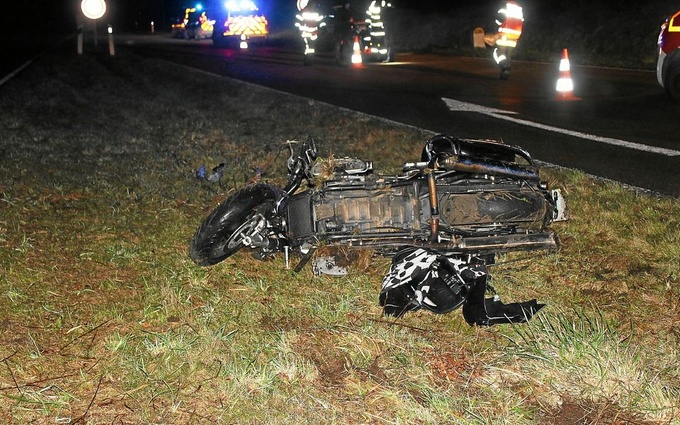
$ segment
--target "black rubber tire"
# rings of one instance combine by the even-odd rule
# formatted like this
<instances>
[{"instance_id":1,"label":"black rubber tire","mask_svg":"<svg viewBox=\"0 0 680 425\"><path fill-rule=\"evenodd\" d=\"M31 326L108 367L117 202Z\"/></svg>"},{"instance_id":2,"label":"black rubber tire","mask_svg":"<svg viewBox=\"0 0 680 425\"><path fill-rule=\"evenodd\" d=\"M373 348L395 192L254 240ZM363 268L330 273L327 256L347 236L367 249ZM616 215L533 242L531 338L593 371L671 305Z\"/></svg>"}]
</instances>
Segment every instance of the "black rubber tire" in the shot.
<instances>
[{"instance_id":1,"label":"black rubber tire","mask_svg":"<svg viewBox=\"0 0 680 425\"><path fill-rule=\"evenodd\" d=\"M257 212L269 217L273 215L277 196L273 187L265 184L257 184L243 188L222 202L200 225L190 243L190 257L197 265L208 266L216 264L236 253L243 245L229 247L228 243L236 231L250 219Z\"/></svg>"},{"instance_id":2,"label":"black rubber tire","mask_svg":"<svg viewBox=\"0 0 680 425\"><path fill-rule=\"evenodd\" d=\"M664 85L665 90L669 98L673 100L676 103L680 103L680 59L676 57L676 60L667 67Z\"/></svg>"}]
</instances>

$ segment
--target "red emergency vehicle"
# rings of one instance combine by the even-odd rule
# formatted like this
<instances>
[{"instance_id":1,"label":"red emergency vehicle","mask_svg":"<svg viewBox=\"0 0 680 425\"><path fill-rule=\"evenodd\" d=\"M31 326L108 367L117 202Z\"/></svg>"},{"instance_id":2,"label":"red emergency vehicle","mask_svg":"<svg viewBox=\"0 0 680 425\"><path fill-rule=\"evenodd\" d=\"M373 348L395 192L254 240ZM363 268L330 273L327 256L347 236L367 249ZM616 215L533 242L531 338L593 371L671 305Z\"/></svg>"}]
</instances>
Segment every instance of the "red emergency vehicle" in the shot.
<instances>
[{"instance_id":1,"label":"red emergency vehicle","mask_svg":"<svg viewBox=\"0 0 680 425\"><path fill-rule=\"evenodd\" d=\"M674 101L680 103L680 9L667 19L662 25L658 41L659 51L657 66L657 79L659 83L665 90L669 97Z\"/></svg>"}]
</instances>

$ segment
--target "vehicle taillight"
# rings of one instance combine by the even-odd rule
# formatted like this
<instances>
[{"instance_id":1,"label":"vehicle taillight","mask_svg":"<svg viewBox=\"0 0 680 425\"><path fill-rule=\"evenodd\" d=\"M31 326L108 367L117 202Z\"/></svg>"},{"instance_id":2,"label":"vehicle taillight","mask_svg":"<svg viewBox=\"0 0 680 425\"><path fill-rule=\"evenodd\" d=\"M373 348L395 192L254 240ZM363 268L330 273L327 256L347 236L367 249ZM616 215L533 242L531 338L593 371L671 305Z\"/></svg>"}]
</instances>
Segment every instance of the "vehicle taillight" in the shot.
<instances>
[{"instance_id":1,"label":"vehicle taillight","mask_svg":"<svg viewBox=\"0 0 680 425\"><path fill-rule=\"evenodd\" d=\"M660 34L659 34L657 43L660 48L662 48L663 44L664 33L667 27L668 21L665 21L661 26Z\"/></svg>"}]
</instances>

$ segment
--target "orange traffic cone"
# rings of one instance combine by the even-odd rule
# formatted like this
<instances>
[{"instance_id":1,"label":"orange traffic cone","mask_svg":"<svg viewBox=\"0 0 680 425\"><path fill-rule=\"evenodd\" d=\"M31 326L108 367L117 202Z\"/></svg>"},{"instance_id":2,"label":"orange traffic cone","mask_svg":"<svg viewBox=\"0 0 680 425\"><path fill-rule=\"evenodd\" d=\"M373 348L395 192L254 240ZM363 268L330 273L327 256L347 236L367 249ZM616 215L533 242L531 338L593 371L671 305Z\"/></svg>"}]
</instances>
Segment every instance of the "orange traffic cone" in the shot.
<instances>
[{"instance_id":1,"label":"orange traffic cone","mask_svg":"<svg viewBox=\"0 0 680 425\"><path fill-rule=\"evenodd\" d=\"M362 65L362 60L361 49L359 40L358 36L354 36L353 47L353 52L351 58L351 62L353 66L357 67Z\"/></svg>"},{"instance_id":2,"label":"orange traffic cone","mask_svg":"<svg viewBox=\"0 0 680 425\"><path fill-rule=\"evenodd\" d=\"M573 91L574 90L573 81L571 77L570 64L568 54L568 50L563 48L562 58L560 62L559 69L560 74L556 84L557 98L559 100L577 100L578 98L574 96Z\"/></svg>"}]
</instances>

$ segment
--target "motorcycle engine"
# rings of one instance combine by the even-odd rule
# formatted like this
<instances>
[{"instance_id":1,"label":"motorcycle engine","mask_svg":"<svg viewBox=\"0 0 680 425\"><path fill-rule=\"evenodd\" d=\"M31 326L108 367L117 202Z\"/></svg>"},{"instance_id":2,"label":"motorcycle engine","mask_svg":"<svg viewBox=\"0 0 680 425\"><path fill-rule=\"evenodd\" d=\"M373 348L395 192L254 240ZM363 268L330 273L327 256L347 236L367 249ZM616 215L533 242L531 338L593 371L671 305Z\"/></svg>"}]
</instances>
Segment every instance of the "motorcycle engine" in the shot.
<instances>
[{"instance_id":1,"label":"motorcycle engine","mask_svg":"<svg viewBox=\"0 0 680 425\"><path fill-rule=\"evenodd\" d=\"M370 161L365 161L360 159L344 157L345 158L332 158L316 162L312 169L312 175L323 180L329 185L332 181L339 181L343 182L350 181L365 181L366 177L373 173L373 163Z\"/></svg>"}]
</instances>

